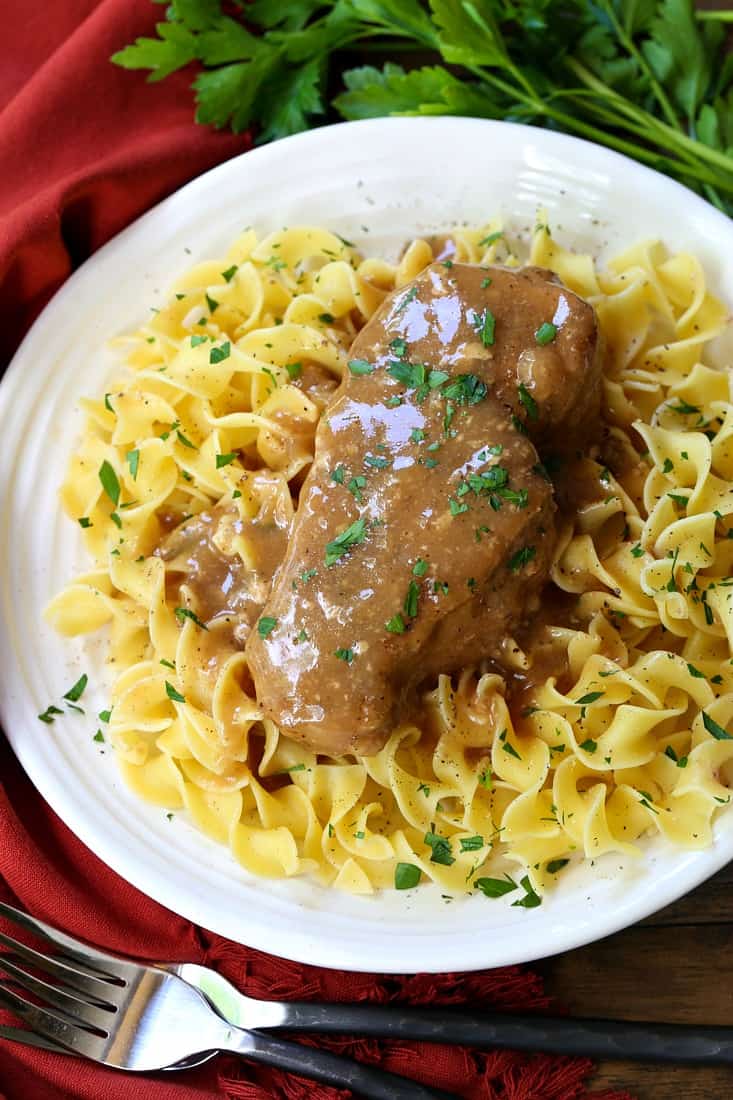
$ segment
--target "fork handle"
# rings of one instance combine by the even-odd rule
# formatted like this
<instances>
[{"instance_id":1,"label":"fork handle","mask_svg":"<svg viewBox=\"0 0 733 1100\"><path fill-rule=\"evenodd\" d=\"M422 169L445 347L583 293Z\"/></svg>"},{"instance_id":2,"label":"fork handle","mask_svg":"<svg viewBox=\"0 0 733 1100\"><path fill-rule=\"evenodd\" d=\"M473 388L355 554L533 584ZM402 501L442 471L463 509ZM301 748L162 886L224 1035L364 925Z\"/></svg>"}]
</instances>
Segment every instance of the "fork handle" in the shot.
<instances>
[{"instance_id":1,"label":"fork handle","mask_svg":"<svg viewBox=\"0 0 733 1100\"><path fill-rule=\"evenodd\" d=\"M219 1050L239 1054L253 1061L282 1069L300 1076L353 1091L357 1095L374 1100L456 1100L453 1096L383 1070L325 1051L282 1039L275 1035L230 1027L230 1042Z\"/></svg>"},{"instance_id":2,"label":"fork handle","mask_svg":"<svg viewBox=\"0 0 733 1100\"><path fill-rule=\"evenodd\" d=\"M503 1015L458 1012L452 1006L437 1010L391 1004L387 1006L364 1004L327 1004L290 1002L284 1005L281 1027L289 1030L347 1034L463 1045L482 1049L507 1048L516 1050L580 1056L596 1059L615 1059L673 1063L733 1064L733 1027L697 1026L531 1015Z\"/></svg>"}]
</instances>

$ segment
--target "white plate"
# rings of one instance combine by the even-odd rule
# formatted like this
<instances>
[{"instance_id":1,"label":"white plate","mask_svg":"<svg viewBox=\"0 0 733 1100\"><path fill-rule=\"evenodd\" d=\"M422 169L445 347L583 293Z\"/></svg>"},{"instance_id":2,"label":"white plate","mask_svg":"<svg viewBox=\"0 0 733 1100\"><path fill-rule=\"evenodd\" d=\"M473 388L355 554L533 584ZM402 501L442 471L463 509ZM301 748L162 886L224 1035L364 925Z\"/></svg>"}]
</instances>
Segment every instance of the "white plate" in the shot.
<instances>
[{"instance_id":1,"label":"white plate","mask_svg":"<svg viewBox=\"0 0 733 1100\"><path fill-rule=\"evenodd\" d=\"M733 858L733 814L720 815L712 849L690 854L652 839L637 862L610 857L564 874L561 887L531 912L480 896L444 902L434 887L367 898L347 896L301 880L271 882L252 878L178 814L170 822L163 811L138 802L119 779L112 756L93 741L95 713L107 705L103 672L104 638L62 642L40 619L46 601L77 572L87 568L75 526L59 512L57 490L80 427L77 397L99 392L112 365L104 341L136 326L158 304L175 276L193 262L218 254L247 223L262 233L296 223L324 224L354 241L367 253L395 253L407 237L460 222L477 224L498 213L516 229L533 226L537 205L547 206L553 228L563 242L604 256L642 237L657 236L702 258L713 288L733 303L733 228L728 220L684 188L622 157L570 137L514 125L465 118L371 120L325 128L247 153L207 173L155 208L98 252L65 284L30 331L0 386L2 504L0 526L2 720L13 748L32 780L57 813L92 850L127 880L172 910L237 941L296 960L345 969L391 972L464 970L527 961L586 943L634 922L690 890ZM73 683L83 669L90 672L86 718L74 715L44 726L35 716Z\"/></svg>"}]
</instances>

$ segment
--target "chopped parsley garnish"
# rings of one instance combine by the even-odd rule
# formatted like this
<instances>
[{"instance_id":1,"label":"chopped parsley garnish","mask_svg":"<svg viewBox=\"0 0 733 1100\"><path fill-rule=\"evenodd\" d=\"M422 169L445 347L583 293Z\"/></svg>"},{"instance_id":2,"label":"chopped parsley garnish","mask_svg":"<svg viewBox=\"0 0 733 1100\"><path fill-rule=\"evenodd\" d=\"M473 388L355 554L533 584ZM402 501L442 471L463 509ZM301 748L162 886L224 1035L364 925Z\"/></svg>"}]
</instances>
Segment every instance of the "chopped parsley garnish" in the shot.
<instances>
[{"instance_id":1,"label":"chopped parsley garnish","mask_svg":"<svg viewBox=\"0 0 733 1100\"><path fill-rule=\"evenodd\" d=\"M84 529L92 527L93 525L89 517L80 517L78 520L79 525Z\"/></svg>"},{"instance_id":2,"label":"chopped parsley garnish","mask_svg":"<svg viewBox=\"0 0 733 1100\"><path fill-rule=\"evenodd\" d=\"M190 449L198 449L198 447L192 442L178 429L176 432L177 439L181 444Z\"/></svg>"},{"instance_id":3,"label":"chopped parsley garnish","mask_svg":"<svg viewBox=\"0 0 733 1100\"><path fill-rule=\"evenodd\" d=\"M639 543L632 547L630 552L633 557L636 558L643 556L644 551Z\"/></svg>"},{"instance_id":4,"label":"chopped parsley garnish","mask_svg":"<svg viewBox=\"0 0 733 1100\"><path fill-rule=\"evenodd\" d=\"M231 281L235 274L238 269L238 265L233 265L221 273L223 278L227 283Z\"/></svg>"},{"instance_id":5,"label":"chopped parsley garnish","mask_svg":"<svg viewBox=\"0 0 733 1100\"><path fill-rule=\"evenodd\" d=\"M330 479L333 482L337 484L344 484L345 476L345 469L343 465L339 465L331 472Z\"/></svg>"},{"instance_id":6,"label":"chopped parsley garnish","mask_svg":"<svg viewBox=\"0 0 733 1100\"><path fill-rule=\"evenodd\" d=\"M301 362L295 362L286 364L286 369L291 380L295 380L301 376L303 367Z\"/></svg>"},{"instance_id":7,"label":"chopped parsley garnish","mask_svg":"<svg viewBox=\"0 0 733 1100\"><path fill-rule=\"evenodd\" d=\"M177 691L175 687L166 680L165 685L166 694L170 700L181 703L185 703L185 698L181 693Z\"/></svg>"},{"instance_id":8,"label":"chopped parsley garnish","mask_svg":"<svg viewBox=\"0 0 733 1100\"><path fill-rule=\"evenodd\" d=\"M478 782L480 786L487 790L493 790L493 775L491 767L488 764L478 777Z\"/></svg>"},{"instance_id":9,"label":"chopped parsley garnish","mask_svg":"<svg viewBox=\"0 0 733 1100\"><path fill-rule=\"evenodd\" d=\"M387 373L397 381L410 388L416 388L426 383L426 368L424 364L416 364L404 362L392 362L387 369Z\"/></svg>"},{"instance_id":10,"label":"chopped parsley garnish","mask_svg":"<svg viewBox=\"0 0 733 1100\"><path fill-rule=\"evenodd\" d=\"M217 364L229 358L231 353L231 346L230 341L226 341L221 345L212 347L210 351L209 360L210 364Z\"/></svg>"},{"instance_id":11,"label":"chopped parsley garnish","mask_svg":"<svg viewBox=\"0 0 733 1100\"><path fill-rule=\"evenodd\" d=\"M538 420L538 407L536 402L524 384L520 383L518 387L518 394L520 402L525 409L530 420Z\"/></svg>"},{"instance_id":12,"label":"chopped parsley garnish","mask_svg":"<svg viewBox=\"0 0 733 1100\"><path fill-rule=\"evenodd\" d=\"M540 906L542 900L540 896L536 894L530 883L528 876L524 876L520 881L520 884L525 891L525 895L511 904L515 907L534 908Z\"/></svg>"},{"instance_id":13,"label":"chopped parsley garnish","mask_svg":"<svg viewBox=\"0 0 733 1100\"><path fill-rule=\"evenodd\" d=\"M219 302L218 302L212 298L206 292L205 298L207 305L211 314L215 312L219 305Z\"/></svg>"},{"instance_id":14,"label":"chopped parsley garnish","mask_svg":"<svg viewBox=\"0 0 733 1100\"><path fill-rule=\"evenodd\" d=\"M465 837L460 839L461 852L474 851L479 850L484 846L485 842L483 837L479 835L477 835L470 837Z\"/></svg>"},{"instance_id":15,"label":"chopped parsley garnish","mask_svg":"<svg viewBox=\"0 0 733 1100\"><path fill-rule=\"evenodd\" d=\"M555 874L568 865L570 859L565 858L549 861L546 866L548 873Z\"/></svg>"},{"instance_id":16,"label":"chopped parsley garnish","mask_svg":"<svg viewBox=\"0 0 733 1100\"><path fill-rule=\"evenodd\" d=\"M396 357L400 359L404 358L407 353L407 343L403 337L397 337L391 341L389 345L390 349Z\"/></svg>"},{"instance_id":17,"label":"chopped parsley garnish","mask_svg":"<svg viewBox=\"0 0 733 1100\"><path fill-rule=\"evenodd\" d=\"M339 659L350 665L353 661L355 656L354 649L339 647L334 651L334 655Z\"/></svg>"},{"instance_id":18,"label":"chopped parsley garnish","mask_svg":"<svg viewBox=\"0 0 733 1100\"><path fill-rule=\"evenodd\" d=\"M398 613L385 623L385 627L388 632L396 634L404 634L406 627L402 614Z\"/></svg>"},{"instance_id":19,"label":"chopped parsley garnish","mask_svg":"<svg viewBox=\"0 0 733 1100\"><path fill-rule=\"evenodd\" d=\"M195 348L207 342L209 338L207 335L197 334L193 334L190 339L190 344L191 348Z\"/></svg>"},{"instance_id":20,"label":"chopped parsley garnish","mask_svg":"<svg viewBox=\"0 0 733 1100\"><path fill-rule=\"evenodd\" d=\"M339 535L327 544L325 554L325 563L327 567L332 566L354 546L363 542L366 536L366 522L363 517L354 522Z\"/></svg>"},{"instance_id":21,"label":"chopped parsley garnish","mask_svg":"<svg viewBox=\"0 0 733 1100\"><path fill-rule=\"evenodd\" d=\"M417 614L418 608L419 586L413 579L409 584L403 607L404 612L407 617L414 618Z\"/></svg>"},{"instance_id":22,"label":"chopped parsley garnish","mask_svg":"<svg viewBox=\"0 0 733 1100\"><path fill-rule=\"evenodd\" d=\"M418 443L424 441L425 437L425 431L422 429L416 428L411 431L410 438L411 442Z\"/></svg>"},{"instance_id":23,"label":"chopped parsley garnish","mask_svg":"<svg viewBox=\"0 0 733 1100\"><path fill-rule=\"evenodd\" d=\"M259 636L264 639L268 638L277 625L278 621L276 618L265 616L259 619L257 627Z\"/></svg>"},{"instance_id":24,"label":"chopped parsley garnish","mask_svg":"<svg viewBox=\"0 0 733 1100\"><path fill-rule=\"evenodd\" d=\"M352 494L357 502L361 504L363 497L361 490L366 486L366 478L360 475L359 475L352 478L349 482L347 487L348 491Z\"/></svg>"},{"instance_id":25,"label":"chopped parsley garnish","mask_svg":"<svg viewBox=\"0 0 733 1100\"><path fill-rule=\"evenodd\" d=\"M533 546L525 546L519 550L509 559L508 568L513 572L517 572L535 558L537 549Z\"/></svg>"},{"instance_id":26,"label":"chopped parsley garnish","mask_svg":"<svg viewBox=\"0 0 733 1100\"><path fill-rule=\"evenodd\" d=\"M452 854L449 840L436 834L432 831L428 831L424 837L424 843L433 850L429 861L447 866L451 865L455 862L455 858Z\"/></svg>"},{"instance_id":27,"label":"chopped parsley garnish","mask_svg":"<svg viewBox=\"0 0 733 1100\"><path fill-rule=\"evenodd\" d=\"M490 286L492 281L490 277L486 275L482 280L480 284L480 289L485 289Z\"/></svg>"},{"instance_id":28,"label":"chopped parsley garnish","mask_svg":"<svg viewBox=\"0 0 733 1100\"><path fill-rule=\"evenodd\" d=\"M579 744L579 748L582 749L591 755L597 751L597 742L592 739L588 739L583 742Z\"/></svg>"},{"instance_id":29,"label":"chopped parsley garnish","mask_svg":"<svg viewBox=\"0 0 733 1100\"><path fill-rule=\"evenodd\" d=\"M216 469L222 468L232 463L238 456L236 452L229 452L231 453L220 454L216 454L215 461Z\"/></svg>"},{"instance_id":30,"label":"chopped parsley garnish","mask_svg":"<svg viewBox=\"0 0 733 1100\"><path fill-rule=\"evenodd\" d=\"M364 459L365 464L373 468L381 470L388 468L391 464L392 460L383 456L367 455Z\"/></svg>"},{"instance_id":31,"label":"chopped parsley garnish","mask_svg":"<svg viewBox=\"0 0 733 1100\"><path fill-rule=\"evenodd\" d=\"M103 710L103 711L99 712L98 716L101 722L109 723L111 716L111 709Z\"/></svg>"},{"instance_id":32,"label":"chopped parsley garnish","mask_svg":"<svg viewBox=\"0 0 733 1100\"><path fill-rule=\"evenodd\" d=\"M83 674L77 681L63 696L64 699L75 704L80 699L88 683L88 678L87 674Z\"/></svg>"},{"instance_id":33,"label":"chopped parsley garnish","mask_svg":"<svg viewBox=\"0 0 733 1100\"><path fill-rule=\"evenodd\" d=\"M730 734L703 710L702 715L704 728L716 740L733 740L733 736Z\"/></svg>"},{"instance_id":34,"label":"chopped parsley garnish","mask_svg":"<svg viewBox=\"0 0 733 1100\"><path fill-rule=\"evenodd\" d=\"M474 888L479 890L487 897L493 899L499 898L519 888L516 883L508 874L502 879L483 877L479 878L474 881Z\"/></svg>"},{"instance_id":35,"label":"chopped parsley garnish","mask_svg":"<svg viewBox=\"0 0 733 1100\"><path fill-rule=\"evenodd\" d=\"M38 719L47 724L52 724L55 720L54 716L64 714L63 710L53 705L49 705L44 712L37 715Z\"/></svg>"},{"instance_id":36,"label":"chopped parsley garnish","mask_svg":"<svg viewBox=\"0 0 733 1100\"><path fill-rule=\"evenodd\" d=\"M478 242L479 247L488 247L504 236L503 231L494 231Z\"/></svg>"},{"instance_id":37,"label":"chopped parsley garnish","mask_svg":"<svg viewBox=\"0 0 733 1100\"><path fill-rule=\"evenodd\" d=\"M705 677L703 673L690 663L688 661L687 666L689 672L692 677L704 679Z\"/></svg>"},{"instance_id":38,"label":"chopped parsley garnish","mask_svg":"<svg viewBox=\"0 0 733 1100\"><path fill-rule=\"evenodd\" d=\"M403 312L406 307L417 297L417 289L414 285L405 295L395 311L395 316Z\"/></svg>"},{"instance_id":39,"label":"chopped parsley garnish","mask_svg":"<svg viewBox=\"0 0 733 1100\"><path fill-rule=\"evenodd\" d=\"M367 361L362 359L349 360L348 366L350 373L355 376L359 376L368 375L374 372L375 366Z\"/></svg>"},{"instance_id":40,"label":"chopped parsley garnish","mask_svg":"<svg viewBox=\"0 0 733 1100\"><path fill-rule=\"evenodd\" d=\"M674 468L674 465L671 459L668 456L664 461L662 468L662 472L666 474L671 472Z\"/></svg>"},{"instance_id":41,"label":"chopped parsley garnish","mask_svg":"<svg viewBox=\"0 0 733 1100\"><path fill-rule=\"evenodd\" d=\"M574 701L576 705L585 706L589 705L593 703L603 696L606 693L602 691L594 691L586 694L577 700Z\"/></svg>"},{"instance_id":42,"label":"chopped parsley garnish","mask_svg":"<svg viewBox=\"0 0 733 1100\"><path fill-rule=\"evenodd\" d=\"M553 323L545 322L535 331L535 339L538 345L543 346L548 344L554 340L557 334L557 328Z\"/></svg>"},{"instance_id":43,"label":"chopped parsley garnish","mask_svg":"<svg viewBox=\"0 0 733 1100\"><path fill-rule=\"evenodd\" d=\"M474 313L473 324L475 330L479 336L482 344L486 347L493 346L495 342L495 331L496 319L493 313L487 308L481 313Z\"/></svg>"},{"instance_id":44,"label":"chopped parsley garnish","mask_svg":"<svg viewBox=\"0 0 733 1100\"><path fill-rule=\"evenodd\" d=\"M318 318L322 323L327 324L333 324L335 319L333 315L329 312L325 312L320 314Z\"/></svg>"},{"instance_id":45,"label":"chopped parsley garnish","mask_svg":"<svg viewBox=\"0 0 733 1100\"><path fill-rule=\"evenodd\" d=\"M671 411L678 413L681 415L687 415L700 414L701 411L699 407L689 404L683 400L680 399L679 403L675 406L671 405L669 407Z\"/></svg>"},{"instance_id":46,"label":"chopped parsley garnish","mask_svg":"<svg viewBox=\"0 0 733 1100\"><path fill-rule=\"evenodd\" d=\"M396 864L394 880L395 889L400 890L410 889L415 887L419 884L421 876L421 872L420 868L410 863L400 862Z\"/></svg>"},{"instance_id":47,"label":"chopped parsley garnish","mask_svg":"<svg viewBox=\"0 0 733 1100\"><path fill-rule=\"evenodd\" d=\"M139 461L140 453L138 448L127 452L126 458L132 479L136 481L139 465Z\"/></svg>"},{"instance_id":48,"label":"chopped parsley garnish","mask_svg":"<svg viewBox=\"0 0 733 1100\"><path fill-rule=\"evenodd\" d=\"M472 374L459 375L446 386L443 393L447 399L455 401L461 405L475 405L484 399L487 393L487 386L476 376Z\"/></svg>"},{"instance_id":49,"label":"chopped parsley garnish","mask_svg":"<svg viewBox=\"0 0 733 1100\"><path fill-rule=\"evenodd\" d=\"M204 630L208 630L207 625L190 609L182 607L176 607L174 613L177 619L182 622L187 619L191 620L195 625Z\"/></svg>"},{"instance_id":50,"label":"chopped parsley garnish","mask_svg":"<svg viewBox=\"0 0 733 1100\"><path fill-rule=\"evenodd\" d=\"M115 411L110 402L109 399L111 395L107 392L104 396L104 407L113 414Z\"/></svg>"},{"instance_id":51,"label":"chopped parsley garnish","mask_svg":"<svg viewBox=\"0 0 733 1100\"><path fill-rule=\"evenodd\" d=\"M423 577L429 569L428 562L423 559L419 558L413 567L412 571L414 576Z\"/></svg>"},{"instance_id":52,"label":"chopped parsley garnish","mask_svg":"<svg viewBox=\"0 0 733 1100\"><path fill-rule=\"evenodd\" d=\"M104 743L105 739L101 729L98 729L93 737L93 741L100 743Z\"/></svg>"},{"instance_id":53,"label":"chopped parsley garnish","mask_svg":"<svg viewBox=\"0 0 733 1100\"><path fill-rule=\"evenodd\" d=\"M101 465L98 472L99 479L105 492L115 506L118 506L120 495L120 484L116 472L108 461L104 460Z\"/></svg>"},{"instance_id":54,"label":"chopped parsley garnish","mask_svg":"<svg viewBox=\"0 0 733 1100\"><path fill-rule=\"evenodd\" d=\"M451 516L455 516L467 512L469 508L468 504L456 501L452 498L449 498L449 507Z\"/></svg>"}]
</instances>

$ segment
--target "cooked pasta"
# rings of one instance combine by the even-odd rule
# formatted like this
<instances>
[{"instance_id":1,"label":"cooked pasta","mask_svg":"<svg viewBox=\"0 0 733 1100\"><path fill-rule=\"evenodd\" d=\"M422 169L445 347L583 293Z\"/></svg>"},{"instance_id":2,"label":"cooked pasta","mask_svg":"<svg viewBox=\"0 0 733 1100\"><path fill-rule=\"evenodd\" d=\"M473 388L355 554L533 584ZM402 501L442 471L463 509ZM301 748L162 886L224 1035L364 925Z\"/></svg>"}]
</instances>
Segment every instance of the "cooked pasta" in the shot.
<instances>
[{"instance_id":1,"label":"cooked pasta","mask_svg":"<svg viewBox=\"0 0 733 1100\"><path fill-rule=\"evenodd\" d=\"M728 320L725 308L707 291L700 262L650 241L636 245L604 267L559 245L540 216L532 237L528 262L550 269L595 307L606 347L604 441L577 465L578 499L560 534L551 573L557 600L547 604L544 651L508 644L520 694L489 664L429 684L417 720L401 723L374 757L326 757L284 737L258 706L241 643L225 620L202 624L195 585L171 580L182 564L156 552L180 519L226 504L212 539L256 589L258 540L268 516L283 539L271 548L271 572L279 563L326 397L298 382L316 365L320 380L341 378L352 339L390 291L408 282L434 258L430 241L413 240L398 263L360 257L352 245L322 228L292 228L260 240L249 229L221 259L196 265L179 281L167 305L124 342L125 368L101 399L85 399L86 426L62 491L63 507L80 526L94 568L64 589L48 607L48 619L65 636L109 627L112 683L109 734L124 778L141 797L172 810L183 809L205 834L226 845L247 870L261 876L315 875L322 883L360 894L432 880L447 894L479 888L492 897L524 887L518 904L533 906L569 860L643 851L638 840L656 830L682 848L709 845L714 817L730 799L733 715L733 412L729 372L703 365L705 347ZM458 261L519 264L499 222L453 233ZM563 616L563 594L575 601L572 619Z\"/></svg>"}]
</instances>

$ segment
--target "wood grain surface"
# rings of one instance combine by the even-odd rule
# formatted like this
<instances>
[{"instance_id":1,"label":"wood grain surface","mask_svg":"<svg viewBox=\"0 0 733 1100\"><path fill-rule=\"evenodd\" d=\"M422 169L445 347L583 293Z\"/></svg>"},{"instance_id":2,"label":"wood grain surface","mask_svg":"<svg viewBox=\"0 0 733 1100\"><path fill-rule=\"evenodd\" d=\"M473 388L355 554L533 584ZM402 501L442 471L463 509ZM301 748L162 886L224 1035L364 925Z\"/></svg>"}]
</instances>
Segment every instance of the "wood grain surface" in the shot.
<instances>
[{"instance_id":1,"label":"wood grain surface","mask_svg":"<svg viewBox=\"0 0 733 1100\"><path fill-rule=\"evenodd\" d=\"M611 1018L678 1023L725 1024L733 1027L733 863L686 897L635 926L589 946L545 960L536 967L543 973L548 990L576 1016L606 1016ZM731 1100L733 1096L733 1067L700 1068L623 1062L601 1062L589 1086L594 1089L625 1088L638 1100Z\"/></svg>"}]
</instances>

